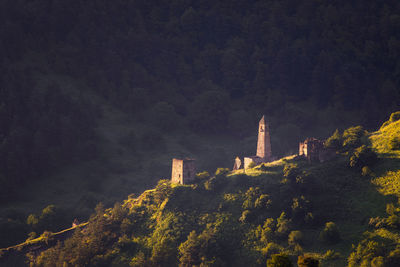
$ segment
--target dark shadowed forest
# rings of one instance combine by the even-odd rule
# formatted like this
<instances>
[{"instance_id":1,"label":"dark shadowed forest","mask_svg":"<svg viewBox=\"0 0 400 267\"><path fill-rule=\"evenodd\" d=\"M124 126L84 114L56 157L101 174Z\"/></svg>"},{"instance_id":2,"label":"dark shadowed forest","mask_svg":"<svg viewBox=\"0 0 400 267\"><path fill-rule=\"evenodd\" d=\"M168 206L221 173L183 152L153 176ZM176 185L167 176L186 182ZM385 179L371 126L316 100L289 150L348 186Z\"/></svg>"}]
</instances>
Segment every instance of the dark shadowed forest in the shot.
<instances>
[{"instance_id":1,"label":"dark shadowed forest","mask_svg":"<svg viewBox=\"0 0 400 267\"><path fill-rule=\"evenodd\" d=\"M232 167L235 155L251 155L255 151L256 126L261 114L266 114L270 123L273 156L281 157L297 153L298 142L309 136L328 138L336 128L341 131L353 125L363 125L366 130L376 130L400 104L400 2L393 0L384 1L256 0L187 1L105 0L5 0L0 2L0 209L0 247L25 240L28 232L46 229L25 221L30 213L39 214L59 210L52 230L69 225L74 217L87 218L99 200L109 206L125 198L130 193L138 193L156 184L160 178L169 178L172 156L189 156L197 159L199 171L206 170L213 173L217 167Z\"/></svg>"}]
</instances>

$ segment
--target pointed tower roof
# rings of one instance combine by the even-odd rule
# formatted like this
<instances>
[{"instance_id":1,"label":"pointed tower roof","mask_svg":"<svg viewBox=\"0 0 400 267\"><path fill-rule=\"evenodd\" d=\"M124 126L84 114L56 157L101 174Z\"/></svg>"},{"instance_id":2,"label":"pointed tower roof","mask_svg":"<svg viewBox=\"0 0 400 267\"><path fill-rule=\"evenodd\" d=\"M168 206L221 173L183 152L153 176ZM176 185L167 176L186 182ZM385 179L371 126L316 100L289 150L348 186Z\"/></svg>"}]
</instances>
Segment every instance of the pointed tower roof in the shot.
<instances>
[{"instance_id":1,"label":"pointed tower roof","mask_svg":"<svg viewBox=\"0 0 400 267\"><path fill-rule=\"evenodd\" d=\"M266 123L265 116L264 114L259 122L261 124L265 124Z\"/></svg>"}]
</instances>

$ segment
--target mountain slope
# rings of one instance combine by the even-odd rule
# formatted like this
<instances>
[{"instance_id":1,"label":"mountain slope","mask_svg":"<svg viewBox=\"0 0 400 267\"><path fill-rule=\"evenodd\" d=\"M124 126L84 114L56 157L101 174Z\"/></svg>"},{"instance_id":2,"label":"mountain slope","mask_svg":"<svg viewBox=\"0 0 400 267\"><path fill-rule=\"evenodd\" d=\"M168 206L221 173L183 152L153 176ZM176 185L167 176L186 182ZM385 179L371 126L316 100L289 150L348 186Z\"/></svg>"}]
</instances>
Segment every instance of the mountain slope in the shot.
<instances>
[{"instance_id":1,"label":"mountain slope","mask_svg":"<svg viewBox=\"0 0 400 267\"><path fill-rule=\"evenodd\" d=\"M399 259L396 248L400 243L400 220L397 199L399 190L394 178L399 176L399 149L391 145L393 139L400 138L399 121L395 112L379 131L367 134L359 127L350 128L340 135L341 145L338 149L336 158L328 162L312 164L298 157L287 157L275 162L260 165L250 170L229 172L225 169L218 169L215 176L209 177L203 173L194 185L174 185L162 179L155 189L147 190L137 198L129 198L108 211L99 206L84 230L76 230L72 237L46 250L36 257L30 256L40 266L58 266L64 263L80 266L88 265L101 266L105 265L126 266L185 266L202 264L206 266L261 266L276 253L284 253L295 263L299 254L319 260L323 266L356 266L382 263L394 267ZM376 152L378 157L375 161L367 160L366 155L375 155L367 151L365 144L369 144ZM362 132L358 139L353 138L357 132ZM354 147L349 146L350 139Z\"/></svg>"}]
</instances>

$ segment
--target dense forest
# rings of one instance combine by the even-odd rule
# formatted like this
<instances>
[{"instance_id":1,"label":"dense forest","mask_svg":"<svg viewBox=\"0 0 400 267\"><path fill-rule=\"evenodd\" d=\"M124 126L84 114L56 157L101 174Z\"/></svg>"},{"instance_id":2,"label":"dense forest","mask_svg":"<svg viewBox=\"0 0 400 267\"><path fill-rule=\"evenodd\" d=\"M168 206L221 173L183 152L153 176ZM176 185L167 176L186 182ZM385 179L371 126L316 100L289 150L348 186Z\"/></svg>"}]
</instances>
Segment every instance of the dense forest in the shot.
<instances>
[{"instance_id":1,"label":"dense forest","mask_svg":"<svg viewBox=\"0 0 400 267\"><path fill-rule=\"evenodd\" d=\"M295 153L298 142L308 136L326 138L337 128L341 129L360 124L367 129L376 129L390 113L398 109L400 101L400 5L397 1L322 1L318 0L214 1L70 0L3 0L0 5L0 138L0 231L3 247L25 237L32 229L25 225L27 216L53 203L51 199L39 199L50 191L59 196L62 187L78 192L73 197L77 203L67 217L68 223L76 216L89 216L88 208L93 208L98 201L122 200L130 191L138 193L161 178L169 177L170 157L186 155L198 158L199 169L214 172L217 166L230 167L233 156L254 153L255 125L261 114L266 114L271 125L272 151L277 157ZM58 180L66 165L73 170L65 180L70 180L80 191ZM123 116L115 127L108 122L117 112ZM24 237L9 235L17 227ZM123 177L121 173L129 171L137 175ZM107 179L101 175L109 171L114 173ZM130 161L117 158L126 154L130 156ZM73 200L64 198L66 208ZM83 172L81 164L91 163ZM18 204L32 202L34 206ZM118 129L125 133L117 136Z\"/></svg>"}]
</instances>

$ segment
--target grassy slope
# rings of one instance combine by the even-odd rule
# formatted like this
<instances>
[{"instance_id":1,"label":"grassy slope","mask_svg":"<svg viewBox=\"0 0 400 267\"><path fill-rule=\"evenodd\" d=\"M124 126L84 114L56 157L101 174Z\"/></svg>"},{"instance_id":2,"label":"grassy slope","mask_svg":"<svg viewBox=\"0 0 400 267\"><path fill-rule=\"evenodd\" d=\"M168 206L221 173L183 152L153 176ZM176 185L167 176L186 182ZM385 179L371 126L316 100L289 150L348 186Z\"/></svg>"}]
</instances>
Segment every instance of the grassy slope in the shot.
<instances>
[{"instance_id":1,"label":"grassy slope","mask_svg":"<svg viewBox=\"0 0 400 267\"><path fill-rule=\"evenodd\" d=\"M273 202L279 208L271 210L269 216L275 218L279 216L282 207L290 205L290 199L284 199L283 197L287 189L281 182L284 164L297 163L302 170L313 174L314 179L311 193L306 196L312 204L312 211L316 219L315 225L295 226L294 230L300 230L307 236L302 252L311 254L321 259L327 250L334 250L342 255L337 259L328 261L322 260L322 266L344 266L353 244L357 244L362 238L362 233L368 229L368 221L370 217L384 216L386 203L393 202L395 196L399 196L400 189L398 185L400 152L391 150L388 145L393 136L400 136L400 120L389 124L379 130L369 135L372 147L377 151L380 160L373 168L374 174L370 177L362 177L359 172L348 167L348 160L346 156L339 156L334 160L319 164L310 164L291 156L266 164L264 168L256 167L246 171L247 180L242 180L243 170L233 172L228 175L226 185L220 190L213 192L200 191L191 186L173 186L174 193L159 206L150 204L155 190L147 190L137 198L130 198L124 201L124 206L131 207L139 205L147 205L153 212L149 230L157 228L157 222L162 219L164 215L176 212L183 212L196 218L202 218L206 213L213 214L223 212L229 212L238 218L241 214L241 204L234 200L250 186L258 186L262 188L264 193L269 194ZM320 242L318 236L322 226L326 221L334 221L340 230L342 242L335 245L327 245ZM398 235L380 229L376 234L383 236L389 236L394 240L400 239ZM284 243L280 243L286 252L294 257L296 253L289 248ZM193 225L193 230L200 226ZM118 117L114 117L114 121L118 121ZM117 134L116 131L108 134ZM291 196L296 196L296 191Z\"/></svg>"},{"instance_id":2,"label":"grassy slope","mask_svg":"<svg viewBox=\"0 0 400 267\"><path fill-rule=\"evenodd\" d=\"M307 241L303 251L321 259L326 251L332 249L340 253L341 257L332 261L322 261L323 266L345 266L353 244L357 243L362 239L362 235L368 228L368 218L385 215L385 208L387 203L393 202L393 195L399 196L400 188L398 180L400 174L399 167L400 152L390 150L387 143L395 136L400 136L400 121L391 124L376 132L370 134L369 138L380 159L373 169L374 173L371 177L363 177L358 171L348 168L348 158L343 155L332 161L319 164L310 164L297 160L293 157L287 157L271 163L266 164L268 171L263 171L258 167L246 171L246 175L255 180L251 184L260 186L276 201L286 201L280 199L282 187L280 181L284 165L288 163L297 163L303 171L311 172L315 178L314 185L317 190L310 195L310 200L313 204L313 213L320 222L335 221L339 228L341 234L342 242L336 245L325 245L318 241L319 227L301 229L307 236ZM182 195L175 199L168 200L173 201L173 205L166 205L173 210L183 210L187 211L194 207L198 216L203 212L219 212L216 208L222 201L227 194L233 194L247 189L239 187L235 181L233 186L231 182L223 191L223 194L208 196L208 201L204 202L197 200L205 196L191 196L189 201L186 196ZM244 171L240 170L231 173L228 178L238 178ZM388 233L377 233L383 235ZM394 241L397 236L393 236Z\"/></svg>"},{"instance_id":3,"label":"grassy slope","mask_svg":"<svg viewBox=\"0 0 400 267\"><path fill-rule=\"evenodd\" d=\"M389 124L383 126L380 130L376 132L371 134L370 139L373 147L384 161L378 166L375 171L377 177L373 181L374 184L378 186L380 192L385 195L395 195L396 197L400 197L400 150L390 150L390 141L395 137L400 137L400 121L396 121Z\"/></svg>"}]
</instances>

